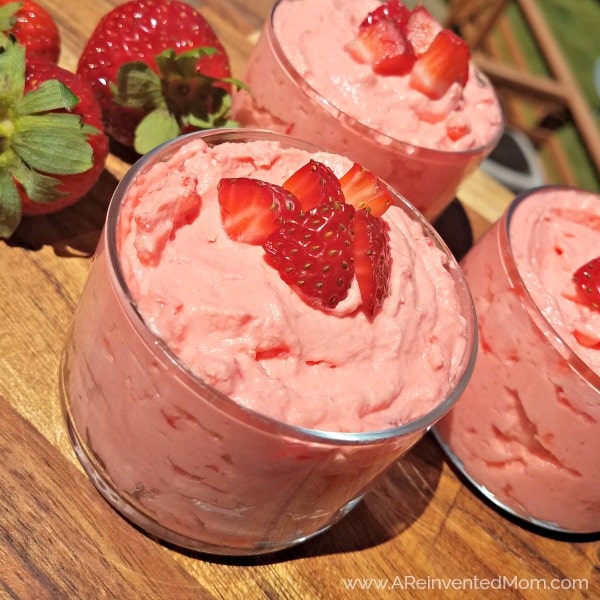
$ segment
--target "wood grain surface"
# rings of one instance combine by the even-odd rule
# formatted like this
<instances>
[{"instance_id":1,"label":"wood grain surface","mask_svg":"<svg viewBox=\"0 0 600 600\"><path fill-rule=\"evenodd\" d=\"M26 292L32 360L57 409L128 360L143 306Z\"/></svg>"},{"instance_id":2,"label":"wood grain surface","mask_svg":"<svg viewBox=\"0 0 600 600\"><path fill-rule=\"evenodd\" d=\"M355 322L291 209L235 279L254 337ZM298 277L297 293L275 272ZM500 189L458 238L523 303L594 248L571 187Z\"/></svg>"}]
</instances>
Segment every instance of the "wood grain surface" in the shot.
<instances>
[{"instance_id":1,"label":"wood grain surface","mask_svg":"<svg viewBox=\"0 0 600 600\"><path fill-rule=\"evenodd\" d=\"M58 373L61 350L89 267L112 191L130 163L113 153L99 182L81 202L55 215L25 220L11 239L0 243L0 597L23 600L96 598L185 600L189 598L289 598L296 599L423 597L600 598L600 541L596 538L566 538L549 535L511 521L480 498L450 469L434 440L428 436L390 470L363 502L344 520L323 535L299 547L276 554L244 559L222 559L181 551L156 542L117 515L98 494L81 469L70 446L59 403ZM205 0L201 8L229 51L235 76L241 77L251 47L272 3L266 0ZM56 18L63 39L61 65L74 70L83 43L101 16L119 2L107 0L39 0ZM459 195L476 239L501 212L512 195L479 171L462 185ZM443 590L447 586L473 586L478 581L498 582L502 576L511 584L502 591ZM583 579L584 590L538 591L553 585L579 585L573 579ZM417 590L417 580L436 589ZM468 227L468 223L459 220L457 227Z\"/></svg>"}]
</instances>

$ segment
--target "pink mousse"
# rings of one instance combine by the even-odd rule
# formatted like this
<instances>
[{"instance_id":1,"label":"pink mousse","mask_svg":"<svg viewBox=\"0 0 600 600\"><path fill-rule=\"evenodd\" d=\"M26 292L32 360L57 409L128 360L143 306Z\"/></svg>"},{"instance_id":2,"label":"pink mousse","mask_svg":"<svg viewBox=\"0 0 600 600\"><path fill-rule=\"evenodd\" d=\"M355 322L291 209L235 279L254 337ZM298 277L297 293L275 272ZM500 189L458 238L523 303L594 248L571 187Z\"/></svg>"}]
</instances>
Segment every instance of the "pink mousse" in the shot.
<instances>
[{"instance_id":1,"label":"pink mousse","mask_svg":"<svg viewBox=\"0 0 600 600\"><path fill-rule=\"evenodd\" d=\"M122 269L135 302L146 323L194 373L242 405L287 423L320 430L360 432L385 429L403 424L425 414L441 402L456 382L458 366L465 352L465 320L461 315L458 295L443 253L424 232L422 226L394 206L383 216L389 225L393 262L391 291L380 312L371 320L359 309L360 295L355 280L348 296L331 314L311 307L265 262L263 248L231 240L222 228L216 187L221 177L253 177L280 184L312 156L303 150L284 149L274 142L256 142L244 144L224 144L212 149L201 142L186 145L167 161L156 164L133 183L123 203L118 236ZM313 154L341 176L352 163L333 154Z\"/></svg>"},{"instance_id":2,"label":"pink mousse","mask_svg":"<svg viewBox=\"0 0 600 600\"><path fill-rule=\"evenodd\" d=\"M343 47L356 36L359 26L368 13L381 5L377 0L334 0L326 3L321 0L302 0L302 2L282 2L275 11L274 26L275 33L287 58L302 77L322 96L343 112L365 125L392 138L418 146L441 150L456 151L472 149L486 145L497 135L502 122L501 113L495 93L491 87L481 85L472 67L464 90L458 83L452 85L443 97L434 101L409 86L410 75L398 76L375 75L370 65L357 63ZM447 133L447 122L467 126L471 132L457 140L452 140Z\"/></svg>"},{"instance_id":3,"label":"pink mousse","mask_svg":"<svg viewBox=\"0 0 600 600\"><path fill-rule=\"evenodd\" d=\"M510 289L499 261L496 235L487 235L464 260L463 266L477 306L480 336L480 347L473 377L464 394L449 415L439 426L439 431L470 476L503 503L521 515L539 520L570 531L587 532L600 530L600 472L597 459L600 449L600 314L577 300L572 275L581 265L600 254L600 196L568 188L548 188L535 192L519 203L510 221L509 237L516 268L525 288L521 291ZM530 304L529 313L521 309L520 296ZM580 342L582 332L588 340L583 346ZM537 326L532 323L529 314L533 315Z\"/></svg>"},{"instance_id":4,"label":"pink mousse","mask_svg":"<svg viewBox=\"0 0 600 600\"><path fill-rule=\"evenodd\" d=\"M460 183L492 149L499 137L503 126L502 112L493 87L471 68L465 89L455 83L441 99L433 101L409 86L409 76L384 76L375 74L370 65L358 64L344 48L356 36L359 25L370 11L380 5L376 0L311 0L295 1L283 0L274 8L272 26L267 22L243 76L251 92L241 91L234 98L233 117L245 126L274 130L310 141L363 164L401 193L430 220L434 220L452 200ZM448 126L466 128L468 133L456 141L447 134Z\"/></svg>"}]
</instances>

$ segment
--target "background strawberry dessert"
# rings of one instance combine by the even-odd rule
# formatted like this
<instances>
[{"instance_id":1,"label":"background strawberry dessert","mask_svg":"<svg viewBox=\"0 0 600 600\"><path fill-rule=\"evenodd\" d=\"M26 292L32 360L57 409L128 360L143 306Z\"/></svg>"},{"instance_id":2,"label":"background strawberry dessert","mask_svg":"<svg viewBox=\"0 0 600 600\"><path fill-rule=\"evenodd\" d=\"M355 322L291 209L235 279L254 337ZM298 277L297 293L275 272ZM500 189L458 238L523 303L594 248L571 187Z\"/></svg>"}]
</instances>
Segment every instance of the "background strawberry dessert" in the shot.
<instances>
[{"instance_id":1,"label":"background strawberry dessert","mask_svg":"<svg viewBox=\"0 0 600 600\"><path fill-rule=\"evenodd\" d=\"M493 148L501 133L503 122L500 106L491 85L476 73L469 61L470 53L465 43L450 31L443 29L422 6L410 11L397 0L382 5L374 0L291 1L281 0L274 8L249 63L244 78L251 92L240 91L234 99L233 115L242 125L269 128L312 141L349 157L367 167L399 191L431 220L438 216L452 199L461 180L476 167Z\"/></svg>"},{"instance_id":2,"label":"background strawberry dessert","mask_svg":"<svg viewBox=\"0 0 600 600\"><path fill-rule=\"evenodd\" d=\"M463 266L477 306L480 337L479 350L473 377L461 400L438 427L439 435L452 456L468 476L495 501L524 518L549 528L575 532L600 532L600 472L596 458L600 450L600 257L600 195L572 188L543 187L519 197L502 220L464 257Z\"/></svg>"},{"instance_id":3,"label":"background strawberry dessert","mask_svg":"<svg viewBox=\"0 0 600 600\"><path fill-rule=\"evenodd\" d=\"M120 185L109 210L107 229L78 309L63 365L64 395L79 454L88 471L98 471L114 492L106 497L152 532L183 545L221 553L259 553L293 544L326 528L356 504L372 480L403 453L452 405L468 379L475 323L470 298L456 262L421 216L365 169L347 159L275 135L240 129L182 138L142 160Z\"/></svg>"}]
</instances>

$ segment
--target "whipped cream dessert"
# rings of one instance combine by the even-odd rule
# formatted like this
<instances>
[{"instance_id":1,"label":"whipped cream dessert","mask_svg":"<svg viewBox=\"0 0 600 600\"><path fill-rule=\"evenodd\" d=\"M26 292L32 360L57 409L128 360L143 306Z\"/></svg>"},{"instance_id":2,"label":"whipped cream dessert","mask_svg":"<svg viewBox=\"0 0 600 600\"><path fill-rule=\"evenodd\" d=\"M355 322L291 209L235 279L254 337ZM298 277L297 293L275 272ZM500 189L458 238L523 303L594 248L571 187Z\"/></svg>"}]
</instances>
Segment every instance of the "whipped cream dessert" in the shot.
<instances>
[{"instance_id":1,"label":"whipped cream dessert","mask_svg":"<svg viewBox=\"0 0 600 600\"><path fill-rule=\"evenodd\" d=\"M346 297L333 310L322 310L307 303L265 259L263 247L232 240L223 227L217 190L223 178L250 178L280 184L310 159L321 161L340 178L353 162L333 154L292 147L272 139L210 145L197 136L181 139L129 175L119 190L85 290L65 353L63 383L73 434L84 465L99 472L119 499L104 492L123 512L157 535L190 547L225 553L251 553L282 547L320 531L342 516L359 500L369 483L421 437L429 425L444 413L465 384L472 349L474 320L468 295L454 261L413 209L393 206L384 213L392 259L390 291L374 316L361 309L360 291L353 281ZM240 130L234 134L243 139L250 134Z\"/></svg>"},{"instance_id":2,"label":"whipped cream dessert","mask_svg":"<svg viewBox=\"0 0 600 600\"><path fill-rule=\"evenodd\" d=\"M596 458L600 450L600 311L582 300L577 291L573 273L600 254L600 196L573 188L549 187L535 190L517 201L508 218L486 235L462 262L477 307L480 343L474 374L462 398L436 430L469 477L514 513L550 528L576 532L600 531L600 474ZM498 244L511 244L503 253L506 269L501 265ZM508 227L507 236L497 231Z\"/></svg>"},{"instance_id":3,"label":"whipped cream dessert","mask_svg":"<svg viewBox=\"0 0 600 600\"><path fill-rule=\"evenodd\" d=\"M306 150L284 149L271 141L248 144L225 144L212 148L202 143L192 144L133 183L121 213L119 236L120 262L131 293L145 322L197 376L248 408L293 425L328 431L373 431L395 427L429 412L456 380L456 366L465 352L465 327L454 282L447 270L447 258L416 223L400 209L390 209L383 216L390 228L394 283L381 311L372 319L359 309L360 295L355 281L347 298L329 313L309 307L264 259L262 248L232 241L223 229L216 192L221 177L252 177L280 184L310 158ZM319 152L311 157L330 166L339 177L352 165L347 159Z\"/></svg>"},{"instance_id":4,"label":"whipped cream dessert","mask_svg":"<svg viewBox=\"0 0 600 600\"><path fill-rule=\"evenodd\" d=\"M437 216L452 199L461 180L479 164L497 142L503 126L502 111L492 86L469 63L466 84L453 83L441 97L431 98L411 85L411 71L401 75L378 74L370 65L358 62L348 50L366 16L382 5L375 0L302 0L281 0L274 8L248 65L244 78L251 92L240 91L234 100L233 115L242 125L259 127L287 133L319 144L347 156L369 168L399 191L431 220ZM433 19L429 14L427 28Z\"/></svg>"}]
</instances>

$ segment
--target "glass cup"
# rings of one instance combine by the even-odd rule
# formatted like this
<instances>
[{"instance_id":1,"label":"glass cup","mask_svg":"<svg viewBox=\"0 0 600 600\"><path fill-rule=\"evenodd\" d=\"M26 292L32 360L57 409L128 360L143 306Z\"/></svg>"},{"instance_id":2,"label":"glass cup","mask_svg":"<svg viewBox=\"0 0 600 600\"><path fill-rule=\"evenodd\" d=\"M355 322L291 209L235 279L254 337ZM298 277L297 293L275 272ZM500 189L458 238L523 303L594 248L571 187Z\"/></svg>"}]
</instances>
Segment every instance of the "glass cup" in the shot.
<instances>
[{"instance_id":1,"label":"glass cup","mask_svg":"<svg viewBox=\"0 0 600 600\"><path fill-rule=\"evenodd\" d=\"M278 8L291 0L281 0L275 4L249 60L243 79L250 91L241 90L234 96L232 115L242 126L273 130L307 140L350 158L374 172L407 199L432 223L455 198L459 184L484 160L497 144L503 129L503 116L490 82L482 73L476 73L480 85L489 88L495 104L489 108L491 137L482 145L460 151L439 149L437 140L423 140L421 144L391 136L385 131L373 129L337 107L336 101L322 95L295 68L287 57L277 36L275 26ZM325 70L331 62L323 60L318 66ZM415 113L407 113L407 119L416 119Z\"/></svg>"},{"instance_id":2,"label":"glass cup","mask_svg":"<svg viewBox=\"0 0 600 600\"><path fill-rule=\"evenodd\" d=\"M435 429L435 434L451 461L482 494L506 512L548 530L571 533L600 532L600 373L600 348L583 350L570 332L570 327L583 327L595 319L597 336L600 316L580 308L571 275L584 262L600 254L600 196L570 187L546 186L518 195L503 216L461 261L476 305L479 329L479 346L474 374L461 399ZM526 268L523 256L531 256L539 275ZM584 362L581 352L588 352L590 358ZM588 227L587 239L581 236ZM595 360L596 370L589 366ZM540 264L549 264L543 271Z\"/></svg>"},{"instance_id":3,"label":"glass cup","mask_svg":"<svg viewBox=\"0 0 600 600\"><path fill-rule=\"evenodd\" d=\"M392 429L362 433L340 433L295 427L244 407L196 376L144 321L129 290L120 261L118 235L122 207L134 182L197 138L211 145L264 139L314 152L316 147L273 133L240 129L194 133L169 142L141 158L126 175L114 193L88 279L75 314L62 358L61 387L64 411L74 449L82 465L102 495L128 519L156 537L182 547L213 554L242 555L264 553L292 546L327 529L358 503L377 477L401 456L454 404L469 378L474 358L476 330L473 304L459 266L434 230L410 204L394 193L396 204L412 218L442 251L459 295L461 314L455 317L466 320L465 353L458 358L457 375L444 396L429 413Z\"/></svg>"}]
</instances>

